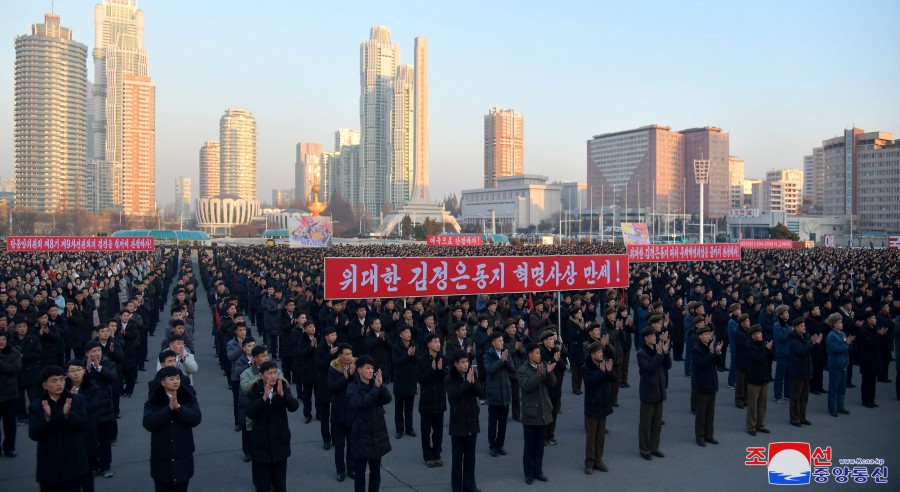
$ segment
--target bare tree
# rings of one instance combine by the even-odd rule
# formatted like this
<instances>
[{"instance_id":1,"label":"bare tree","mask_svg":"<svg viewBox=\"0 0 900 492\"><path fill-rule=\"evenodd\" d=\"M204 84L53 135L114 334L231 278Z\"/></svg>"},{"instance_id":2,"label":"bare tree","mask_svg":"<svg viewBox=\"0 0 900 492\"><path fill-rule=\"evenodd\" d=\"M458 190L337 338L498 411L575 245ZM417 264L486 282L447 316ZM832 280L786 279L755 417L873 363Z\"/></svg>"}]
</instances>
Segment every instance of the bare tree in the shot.
<instances>
[{"instance_id":1,"label":"bare tree","mask_svg":"<svg viewBox=\"0 0 900 492\"><path fill-rule=\"evenodd\" d=\"M12 231L14 235L33 235L35 232L35 227L38 217L37 211L28 207L20 206L15 206L12 211Z\"/></svg>"},{"instance_id":2,"label":"bare tree","mask_svg":"<svg viewBox=\"0 0 900 492\"><path fill-rule=\"evenodd\" d=\"M810 240L814 240L815 234L818 230L819 222L816 220L802 220L800 228L802 232L806 233L807 238Z\"/></svg>"}]
</instances>

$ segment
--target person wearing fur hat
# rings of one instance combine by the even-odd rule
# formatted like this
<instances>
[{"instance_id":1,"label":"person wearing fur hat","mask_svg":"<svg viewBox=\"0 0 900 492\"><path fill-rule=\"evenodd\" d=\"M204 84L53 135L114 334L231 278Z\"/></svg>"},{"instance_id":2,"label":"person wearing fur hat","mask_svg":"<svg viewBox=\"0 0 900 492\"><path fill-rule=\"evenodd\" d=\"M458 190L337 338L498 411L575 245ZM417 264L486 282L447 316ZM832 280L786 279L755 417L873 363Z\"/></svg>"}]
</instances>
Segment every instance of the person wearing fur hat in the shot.
<instances>
[{"instance_id":1,"label":"person wearing fur hat","mask_svg":"<svg viewBox=\"0 0 900 492\"><path fill-rule=\"evenodd\" d=\"M515 376L516 370L512 354L504 343L503 333L498 330L492 333L490 340L491 347L484 356L484 362L487 375L485 390L488 407L488 441L491 456L506 455L504 447L509 409L512 399L512 383L511 378Z\"/></svg>"},{"instance_id":2,"label":"person wearing fur hat","mask_svg":"<svg viewBox=\"0 0 900 492\"><path fill-rule=\"evenodd\" d=\"M855 341L855 336L848 336L843 330L843 316L838 313L833 313L824 321L831 329L826 340L826 348L828 355L827 363L829 388L828 393L828 409L831 416L836 417L840 414L849 414L845 407L845 398L847 379L846 373L849 360L849 353L851 345Z\"/></svg>"},{"instance_id":3,"label":"person wearing fur hat","mask_svg":"<svg viewBox=\"0 0 900 492\"><path fill-rule=\"evenodd\" d=\"M567 349L559 342L555 327L552 326L540 334L542 361L548 364L552 362L554 363L555 384L548 390L552 405L552 420L547 426L546 443L550 445L556 445L555 433L557 422L559 412L560 414L562 389L567 363Z\"/></svg>"},{"instance_id":4,"label":"person wearing fur hat","mask_svg":"<svg viewBox=\"0 0 900 492\"><path fill-rule=\"evenodd\" d=\"M705 448L706 443L719 444L714 437L715 398L718 390L718 373L716 363L723 347L723 341L713 342L713 329L705 324L700 326L696 329L698 341L693 351L692 387L696 390L697 400L695 416L695 438L698 445Z\"/></svg>"},{"instance_id":5,"label":"person wearing fur hat","mask_svg":"<svg viewBox=\"0 0 900 492\"><path fill-rule=\"evenodd\" d=\"M790 360L789 337L792 330L790 326L789 317L789 307L785 305L780 305L775 310L775 323L773 328L774 336L775 358L774 399L776 403L784 403L784 399L789 399L790 389L790 382L791 376L789 370Z\"/></svg>"},{"instance_id":6,"label":"person wearing fur hat","mask_svg":"<svg viewBox=\"0 0 900 492\"><path fill-rule=\"evenodd\" d=\"M337 348L337 358L331 361L328 371L328 387L331 394L331 405L332 437L334 444L334 457L337 481L343 482L348 474L352 480L355 476L355 469L351 458L350 451L352 432L352 414L347 403L347 388L351 378L355 377L356 369L356 360L353 355L352 346L348 343L340 343Z\"/></svg>"},{"instance_id":7,"label":"person wearing fur hat","mask_svg":"<svg viewBox=\"0 0 900 492\"><path fill-rule=\"evenodd\" d=\"M445 384L449 406L449 434L451 438L452 459L451 464L451 487L453 492L472 491L477 490L475 478L475 453L477 437L480 432L479 417L480 410L477 399L485 397L485 389L476 378L474 370L469 364L469 354L459 349L450 357L453 367L445 379ZM502 334L498 333L491 335L501 335L492 339L500 342L498 344L502 349Z\"/></svg>"},{"instance_id":8,"label":"person wearing fur hat","mask_svg":"<svg viewBox=\"0 0 900 492\"><path fill-rule=\"evenodd\" d=\"M749 340L750 316L745 313L734 319L738 326L732 336L735 345L732 357L735 369L735 404L739 409L743 409L746 403L747 397L747 366L746 353Z\"/></svg>"},{"instance_id":9,"label":"person wearing fur hat","mask_svg":"<svg viewBox=\"0 0 900 492\"><path fill-rule=\"evenodd\" d=\"M791 424L797 427L812 424L806 417L806 411L809 393L812 364L811 359L814 347L822 341L822 334L810 336L806 333L804 317L797 317L792 322L793 330L789 336L790 367L791 375L791 392L789 413Z\"/></svg>"},{"instance_id":10,"label":"person wearing fur hat","mask_svg":"<svg viewBox=\"0 0 900 492\"><path fill-rule=\"evenodd\" d=\"M647 460L651 460L653 456L660 458L666 456L659 449L663 411L663 403L667 397L666 392L667 372L671 367L671 361L668 337L660 337L659 341L653 327L646 327L642 333L644 338L642 347L637 354L640 377L639 394L640 399L639 450L642 457Z\"/></svg>"},{"instance_id":11,"label":"person wearing fur hat","mask_svg":"<svg viewBox=\"0 0 900 492\"><path fill-rule=\"evenodd\" d=\"M604 359L602 342L594 341L586 348L589 358L583 365L582 372L584 376L585 391L584 410L586 437L586 446L584 468L585 474L592 474L595 469L604 472L609 471L603 461L606 426L606 418L613 412L612 401L609 391L610 384L615 380L615 374L613 370L613 363L611 359Z\"/></svg>"},{"instance_id":12,"label":"person wearing fur hat","mask_svg":"<svg viewBox=\"0 0 900 492\"><path fill-rule=\"evenodd\" d=\"M764 341L762 328L758 323L749 328L748 334L749 338L744 354L743 364L746 370L747 392L746 405L747 403L746 426L747 431L751 436L755 436L757 432L770 433L765 424L767 409L767 390L769 379L768 362L774 358L773 347L773 341Z\"/></svg>"}]
</instances>

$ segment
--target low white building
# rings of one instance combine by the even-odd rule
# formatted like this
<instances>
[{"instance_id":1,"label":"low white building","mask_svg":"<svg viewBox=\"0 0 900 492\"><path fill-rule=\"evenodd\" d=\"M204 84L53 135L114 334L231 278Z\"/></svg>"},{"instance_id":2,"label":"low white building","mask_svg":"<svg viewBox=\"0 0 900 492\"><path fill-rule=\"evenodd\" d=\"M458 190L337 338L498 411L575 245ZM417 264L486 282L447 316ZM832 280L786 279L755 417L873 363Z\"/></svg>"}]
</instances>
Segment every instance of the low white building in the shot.
<instances>
[{"instance_id":1,"label":"low white building","mask_svg":"<svg viewBox=\"0 0 900 492\"><path fill-rule=\"evenodd\" d=\"M740 237L747 239L769 239L769 229L782 222L791 231L798 234L800 241L814 241L820 246L824 235L831 234L837 237L842 237L849 234L850 228L850 217L845 215L791 215L785 211L777 212L762 213L757 216L727 218L727 228L729 236L735 241Z\"/></svg>"},{"instance_id":2,"label":"low white building","mask_svg":"<svg viewBox=\"0 0 900 492\"><path fill-rule=\"evenodd\" d=\"M542 221L549 220L560 213L562 184L547 184L548 177L539 175L522 174L497 178L497 187L466 190L462 190L461 203L461 225L468 227L483 223L485 230L491 230L492 224L496 223L496 233L509 233L532 226L537 227Z\"/></svg>"}]
</instances>

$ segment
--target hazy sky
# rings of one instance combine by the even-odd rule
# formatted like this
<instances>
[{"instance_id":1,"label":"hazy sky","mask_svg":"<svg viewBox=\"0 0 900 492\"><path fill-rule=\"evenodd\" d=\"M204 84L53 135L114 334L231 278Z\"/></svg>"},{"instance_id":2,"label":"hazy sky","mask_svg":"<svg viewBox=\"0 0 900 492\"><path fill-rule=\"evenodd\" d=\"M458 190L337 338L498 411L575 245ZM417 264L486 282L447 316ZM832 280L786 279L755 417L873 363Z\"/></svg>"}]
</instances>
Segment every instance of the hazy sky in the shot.
<instances>
[{"instance_id":1,"label":"hazy sky","mask_svg":"<svg viewBox=\"0 0 900 492\"><path fill-rule=\"evenodd\" d=\"M344 1L139 0L146 17L145 45L150 55L150 75L156 83L156 154L157 198L161 206L173 201L176 175L191 176L197 198L198 150L204 140L218 139L219 118L228 107L250 109L258 123L258 197L269 202L272 188L293 186L296 142L319 142L332 151L334 129L359 126L359 47L373 25L387 25L401 48L401 62L412 64L414 36L428 37L430 97L430 176L432 197L481 186L483 170L483 116L493 105L514 108L525 116L525 172L578 181L586 180L586 142L592 135L658 123L675 128L718 126L730 133L731 154L745 158L747 177L761 177L769 168L802 167L802 156L849 126L900 133L900 1L607 2L591 1ZM50 10L51 0L2 0L0 66L0 157L0 176L13 175L14 37L24 34ZM56 0L56 11L78 41L88 45L89 78L93 81L93 0Z\"/></svg>"}]
</instances>

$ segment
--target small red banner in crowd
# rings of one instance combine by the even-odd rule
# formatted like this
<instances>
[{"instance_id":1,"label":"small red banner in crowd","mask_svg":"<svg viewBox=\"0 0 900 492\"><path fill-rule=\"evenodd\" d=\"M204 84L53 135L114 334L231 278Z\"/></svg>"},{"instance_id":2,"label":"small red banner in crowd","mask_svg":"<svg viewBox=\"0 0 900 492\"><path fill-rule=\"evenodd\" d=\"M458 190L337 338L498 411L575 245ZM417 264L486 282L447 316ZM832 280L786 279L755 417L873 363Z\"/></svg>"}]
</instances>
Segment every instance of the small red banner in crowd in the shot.
<instances>
[{"instance_id":1,"label":"small red banner in crowd","mask_svg":"<svg viewBox=\"0 0 900 492\"><path fill-rule=\"evenodd\" d=\"M611 288L628 286L628 255L588 255L584 256L432 257L404 258L357 258L325 257L325 299L340 299L385 297L466 295Z\"/></svg>"},{"instance_id":2,"label":"small red banner in crowd","mask_svg":"<svg viewBox=\"0 0 900 492\"><path fill-rule=\"evenodd\" d=\"M889 235L888 238L888 248L892 250L900 250L900 235Z\"/></svg>"},{"instance_id":3,"label":"small red banner in crowd","mask_svg":"<svg viewBox=\"0 0 900 492\"><path fill-rule=\"evenodd\" d=\"M483 243L483 237L480 235L427 235L427 246L481 246Z\"/></svg>"},{"instance_id":4,"label":"small red banner in crowd","mask_svg":"<svg viewBox=\"0 0 900 492\"><path fill-rule=\"evenodd\" d=\"M793 242L789 240L759 239L741 239L739 242L741 248L754 249L789 249L793 247Z\"/></svg>"},{"instance_id":5,"label":"small red banner in crowd","mask_svg":"<svg viewBox=\"0 0 900 492\"><path fill-rule=\"evenodd\" d=\"M154 249L154 238L150 237L74 237L52 236L8 236L7 241L7 250L11 252L73 251L149 251Z\"/></svg>"},{"instance_id":6,"label":"small red banner in crowd","mask_svg":"<svg viewBox=\"0 0 900 492\"><path fill-rule=\"evenodd\" d=\"M740 260L741 256L740 244L714 244L662 244L640 245L629 245L627 249L629 262L664 262L697 261Z\"/></svg>"}]
</instances>

